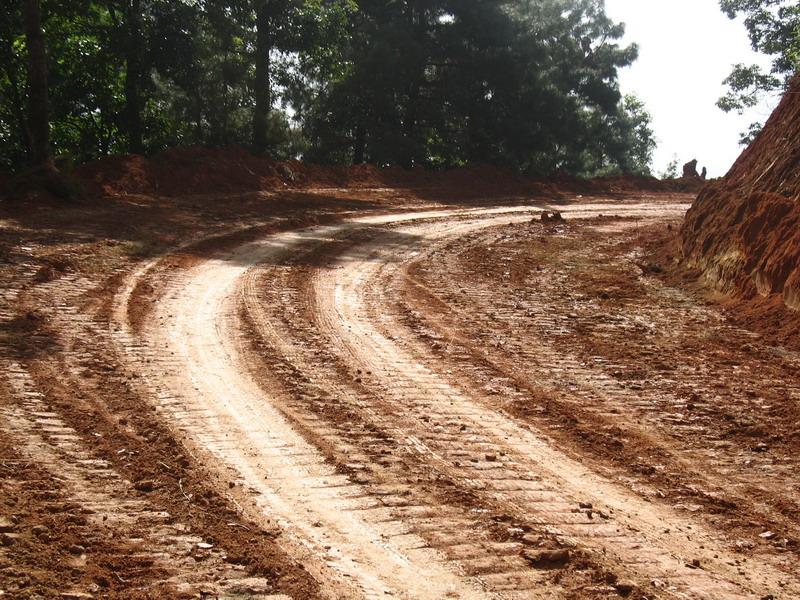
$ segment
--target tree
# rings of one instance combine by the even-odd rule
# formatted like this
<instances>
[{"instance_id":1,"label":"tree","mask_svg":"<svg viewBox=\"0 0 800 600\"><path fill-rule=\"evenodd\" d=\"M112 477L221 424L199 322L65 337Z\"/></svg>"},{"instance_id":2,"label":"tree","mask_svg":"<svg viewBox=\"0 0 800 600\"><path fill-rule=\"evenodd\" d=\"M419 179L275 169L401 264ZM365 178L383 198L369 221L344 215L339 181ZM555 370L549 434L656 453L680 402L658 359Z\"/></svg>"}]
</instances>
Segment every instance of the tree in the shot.
<instances>
[{"instance_id":1,"label":"tree","mask_svg":"<svg viewBox=\"0 0 800 600\"><path fill-rule=\"evenodd\" d=\"M27 60L20 48L24 43L22 5L16 0L0 0L0 9L5 18L0 21L0 165L7 166L22 164L31 154L30 132L28 126L27 89Z\"/></svg>"},{"instance_id":2,"label":"tree","mask_svg":"<svg viewBox=\"0 0 800 600\"><path fill-rule=\"evenodd\" d=\"M676 179L679 177L679 159L677 155L673 155L672 159L670 161L667 165L665 169L658 177L663 180Z\"/></svg>"},{"instance_id":3,"label":"tree","mask_svg":"<svg viewBox=\"0 0 800 600\"><path fill-rule=\"evenodd\" d=\"M253 149L257 154L275 153L279 135L274 128L281 120L272 116L275 97L273 90L276 66L273 61L273 53L302 52L304 41L300 32L304 25L304 10L310 7L311 3L304 3L297 0L255 0L255 38L254 59L255 69L253 82L255 101L253 113Z\"/></svg>"},{"instance_id":4,"label":"tree","mask_svg":"<svg viewBox=\"0 0 800 600\"><path fill-rule=\"evenodd\" d=\"M126 70L125 82L126 122L126 131L128 138L128 151L134 153L140 153L144 152L142 117L141 84L143 67L142 62L142 13L141 0L126 0L125 7L126 29L127 29L125 54Z\"/></svg>"},{"instance_id":5,"label":"tree","mask_svg":"<svg viewBox=\"0 0 800 600\"><path fill-rule=\"evenodd\" d=\"M256 153L262 153L268 150L268 117L271 110L272 98L270 76L270 53L272 48L270 27L271 23L270 5L275 3L268 0L256 0L256 32L257 38L255 52L255 107L253 125L253 145Z\"/></svg>"},{"instance_id":6,"label":"tree","mask_svg":"<svg viewBox=\"0 0 800 600\"><path fill-rule=\"evenodd\" d=\"M651 165L657 144L651 123L652 119L643 101L633 95L625 95L619 107L620 111L616 128L617 154L614 160L622 172L640 175L651 175Z\"/></svg>"},{"instance_id":7,"label":"tree","mask_svg":"<svg viewBox=\"0 0 800 600\"><path fill-rule=\"evenodd\" d=\"M772 65L767 73L758 65L736 64L724 82L730 89L716 104L725 112L735 111L741 114L747 109L756 106L765 94L781 93L785 90L789 80L800 68L800 7L795 0L720 0L721 9L731 19L743 16L753 50L772 57ZM762 125L754 122L741 138L741 144L747 144L757 135Z\"/></svg>"},{"instance_id":8,"label":"tree","mask_svg":"<svg viewBox=\"0 0 800 600\"><path fill-rule=\"evenodd\" d=\"M35 165L52 165L52 158L49 142L50 127L48 101L47 60L44 36L42 28L42 20L40 0L25 0L25 28L28 62L28 127L30 143L30 162Z\"/></svg>"},{"instance_id":9,"label":"tree","mask_svg":"<svg viewBox=\"0 0 800 600\"><path fill-rule=\"evenodd\" d=\"M317 97L301 97L298 113L308 137L315 142L315 159L445 167L480 162L499 164L533 173L550 173L558 169L587 175L612 168L642 170L643 148L629 145L637 135L644 136L644 147L652 145L652 132L642 126L649 118L644 111L634 116L618 91L617 70L636 59L636 46L622 47L615 42L623 35L625 27L608 19L601 0L403 0L361 0L338 64L327 66Z\"/></svg>"},{"instance_id":10,"label":"tree","mask_svg":"<svg viewBox=\"0 0 800 600\"><path fill-rule=\"evenodd\" d=\"M29 117L33 107L48 111L51 152L81 162L120 152L151 154L170 147L195 144L207 146L248 145L257 153L335 163L362 163L442 168L486 162L530 173L548 174L558 170L585 175L618 171L645 172L653 146L648 116L640 102L621 97L616 72L636 59L636 47L619 44L625 28L606 17L603 0L115 0L46 1L38 32L47 31L47 55L34 28L28 43L24 18L28 0L0 0L5 19L0 20L0 163L16 169L44 136L30 127L47 121ZM42 73L48 98L42 104Z\"/></svg>"}]
</instances>

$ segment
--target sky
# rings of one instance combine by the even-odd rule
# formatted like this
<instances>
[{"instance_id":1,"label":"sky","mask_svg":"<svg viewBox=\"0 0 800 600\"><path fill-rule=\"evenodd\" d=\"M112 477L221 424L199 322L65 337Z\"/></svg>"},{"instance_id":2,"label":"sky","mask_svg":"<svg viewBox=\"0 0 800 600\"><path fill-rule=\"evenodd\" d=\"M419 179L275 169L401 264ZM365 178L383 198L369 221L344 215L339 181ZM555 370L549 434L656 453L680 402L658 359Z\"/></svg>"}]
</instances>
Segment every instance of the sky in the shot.
<instances>
[{"instance_id":1,"label":"sky","mask_svg":"<svg viewBox=\"0 0 800 600\"><path fill-rule=\"evenodd\" d=\"M752 51L745 27L741 22L729 20L721 11L717 0L606 0L606 10L609 17L627 24L625 42L637 42L640 52L637 62L619 73L623 93L634 93L644 101L653 118L653 125L659 145L654 158L654 173L660 174L676 154L681 165L696 157L699 162L698 171L705 165L711 178L724 175L742 151L738 142L740 133L755 121L765 121L779 99L771 98L744 116L726 114L716 107L715 102L726 91L722 81L730 73L732 65L739 62L769 65L769 59Z\"/></svg>"}]
</instances>

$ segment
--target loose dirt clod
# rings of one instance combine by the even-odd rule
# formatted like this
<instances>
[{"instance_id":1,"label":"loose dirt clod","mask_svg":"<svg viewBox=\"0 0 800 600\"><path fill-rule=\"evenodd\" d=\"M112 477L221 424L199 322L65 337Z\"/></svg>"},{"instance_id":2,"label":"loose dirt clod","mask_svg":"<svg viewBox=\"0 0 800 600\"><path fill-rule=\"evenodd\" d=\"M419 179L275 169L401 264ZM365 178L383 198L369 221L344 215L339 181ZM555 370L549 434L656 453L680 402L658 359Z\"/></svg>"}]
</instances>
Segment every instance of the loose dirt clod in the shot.
<instances>
[{"instance_id":1,"label":"loose dirt clod","mask_svg":"<svg viewBox=\"0 0 800 600\"><path fill-rule=\"evenodd\" d=\"M137 491L144 492L151 492L155 489L156 485L154 481L149 479L146 479L135 482L134 487Z\"/></svg>"},{"instance_id":2,"label":"loose dirt clod","mask_svg":"<svg viewBox=\"0 0 800 600\"><path fill-rule=\"evenodd\" d=\"M613 586L616 590L621 596L626 597L634 593L639 589L635 582L627 580L620 580Z\"/></svg>"},{"instance_id":3,"label":"loose dirt clod","mask_svg":"<svg viewBox=\"0 0 800 600\"><path fill-rule=\"evenodd\" d=\"M562 567L569 563L571 558L569 549L558 549L556 550L524 550L523 555L535 568L551 568Z\"/></svg>"},{"instance_id":4,"label":"loose dirt clod","mask_svg":"<svg viewBox=\"0 0 800 600\"><path fill-rule=\"evenodd\" d=\"M561 213L557 211L544 211L541 216L540 219L542 223L560 223L564 221L564 219Z\"/></svg>"}]
</instances>

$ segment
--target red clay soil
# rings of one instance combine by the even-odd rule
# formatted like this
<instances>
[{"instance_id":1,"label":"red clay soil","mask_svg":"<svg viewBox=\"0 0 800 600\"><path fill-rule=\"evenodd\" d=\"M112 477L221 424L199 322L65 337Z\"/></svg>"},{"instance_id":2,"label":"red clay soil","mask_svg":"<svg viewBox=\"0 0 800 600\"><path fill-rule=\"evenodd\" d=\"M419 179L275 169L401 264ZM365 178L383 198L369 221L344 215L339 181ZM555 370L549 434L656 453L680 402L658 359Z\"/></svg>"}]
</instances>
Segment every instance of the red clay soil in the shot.
<instances>
[{"instance_id":1,"label":"red clay soil","mask_svg":"<svg viewBox=\"0 0 800 600\"><path fill-rule=\"evenodd\" d=\"M289 188L344 188L353 189L376 188L438 188L461 189L470 194L531 193L557 194L566 191L589 194L600 192L618 194L639 190L658 191L695 191L703 184L701 180L660 181L652 177L624 176L586 180L568 176L558 176L543 180L516 174L508 170L488 165L481 165L441 172L418 168L407 170L397 167L379 168L373 165L333 166L316 165L295 161L279 163L269 158L254 156L239 145L217 150L194 146L169 149L150 158L134 155L111 156L79 167L75 173L92 195L153 195L171 197L195 194L236 193L256 191L274 191Z\"/></svg>"},{"instance_id":2,"label":"red clay soil","mask_svg":"<svg viewBox=\"0 0 800 600\"><path fill-rule=\"evenodd\" d=\"M771 314L771 310L763 311L764 306L784 305L790 309L784 317L795 320L800 309L800 76L793 83L759 136L742 154L725 178L704 188L688 214L682 230L682 249L688 265L701 270L705 278L719 290L750 302L755 313L749 317Z\"/></svg>"},{"instance_id":3,"label":"red clay soil","mask_svg":"<svg viewBox=\"0 0 800 600\"><path fill-rule=\"evenodd\" d=\"M168 149L149 158L139 155L121 155L109 156L80 166L73 172L87 196L93 198L127 196L179 197L197 195L232 194L250 192L319 189L373 190L378 189L448 191L466 197L533 194L550 196L607 194L621 196L641 191L658 192L697 192L705 182L699 178L660 180L653 177L629 175L585 179L559 173L549 178L535 178L490 165L477 165L445 171L434 171L419 167L409 170L397 166L381 168L374 165L317 165L295 160L283 162L251 154L244 147L210 148L189 146ZM54 191L26 171L13 175L0 170L0 196L12 200L47 201Z\"/></svg>"}]
</instances>

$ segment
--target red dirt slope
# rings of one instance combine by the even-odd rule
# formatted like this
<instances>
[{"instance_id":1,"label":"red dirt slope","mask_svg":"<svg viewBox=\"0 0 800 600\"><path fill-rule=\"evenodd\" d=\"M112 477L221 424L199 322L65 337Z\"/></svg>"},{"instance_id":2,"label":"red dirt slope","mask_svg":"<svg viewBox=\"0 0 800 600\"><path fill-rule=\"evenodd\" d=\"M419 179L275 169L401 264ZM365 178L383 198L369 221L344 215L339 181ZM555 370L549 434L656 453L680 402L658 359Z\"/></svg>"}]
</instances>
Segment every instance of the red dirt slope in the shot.
<instances>
[{"instance_id":1,"label":"red dirt slope","mask_svg":"<svg viewBox=\"0 0 800 600\"><path fill-rule=\"evenodd\" d=\"M73 172L81 186L91 198L127 195L161 197L207 196L253 192L313 189L318 190L427 190L429 196L445 195L464 198L530 195L553 196L607 194L619 196L637 192L696 192L704 182L698 178L667 180L630 175L584 179L562 174L546 178L535 178L490 165L477 165L444 171L432 171L420 167L409 170L396 167L318 165L296 161L279 162L251 154L244 147L210 148L189 146L169 149L151 157L136 155L109 156L80 166ZM32 178L27 171L12 177L0 173L0 196L19 201L34 196L40 201L45 190L37 178Z\"/></svg>"},{"instance_id":2,"label":"red dirt slope","mask_svg":"<svg viewBox=\"0 0 800 600\"><path fill-rule=\"evenodd\" d=\"M797 77L759 136L742 154L725 178L704 188L688 214L682 230L683 252L689 266L698 267L717 289L744 298L769 297L780 300L791 309L800 310L800 77Z\"/></svg>"},{"instance_id":3,"label":"red dirt slope","mask_svg":"<svg viewBox=\"0 0 800 600\"><path fill-rule=\"evenodd\" d=\"M651 177L623 176L585 180L567 176L558 176L548 179L536 179L488 165L480 165L440 172L418 168L407 170L397 167L379 168L372 165L328 166L292 161L280 163L268 158L254 156L238 145L218 150L193 146L169 149L150 158L133 155L111 156L78 167L76 175L91 193L98 196L135 194L171 197L198 194L217 194L305 188L337 188L341 189L388 188L402 189L443 188L462 191L468 195L533 193L557 195L567 191L580 194L603 193L615 194L636 191L655 191L664 192L696 190L701 181L686 180L660 181Z\"/></svg>"}]
</instances>

